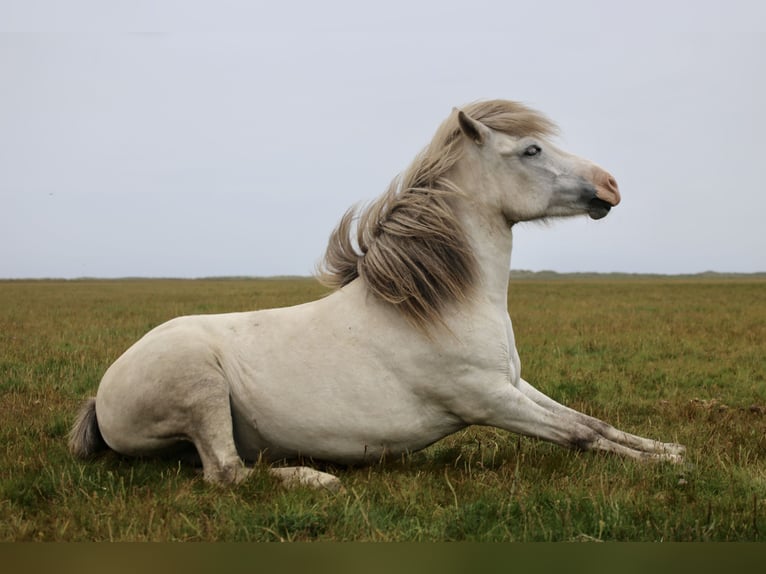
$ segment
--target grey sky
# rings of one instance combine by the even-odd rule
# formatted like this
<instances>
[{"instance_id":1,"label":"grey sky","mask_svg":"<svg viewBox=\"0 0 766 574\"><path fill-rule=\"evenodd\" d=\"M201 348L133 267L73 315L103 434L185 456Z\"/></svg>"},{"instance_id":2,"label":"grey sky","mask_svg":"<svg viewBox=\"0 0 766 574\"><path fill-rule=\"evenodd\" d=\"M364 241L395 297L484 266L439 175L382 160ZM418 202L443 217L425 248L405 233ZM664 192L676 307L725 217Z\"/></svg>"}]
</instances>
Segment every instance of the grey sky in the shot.
<instances>
[{"instance_id":1,"label":"grey sky","mask_svg":"<svg viewBox=\"0 0 766 574\"><path fill-rule=\"evenodd\" d=\"M0 0L0 278L309 274L323 252L328 235L348 205L376 197L425 144L454 105L494 97L522 100L547 114L562 127L561 146L604 165L619 180L624 202L601 222L579 219L517 228L512 267L537 270L683 273L709 270L745 272L766 271L765 190L766 139L766 4L754 1L516 1L258 2L73 2Z\"/></svg>"}]
</instances>

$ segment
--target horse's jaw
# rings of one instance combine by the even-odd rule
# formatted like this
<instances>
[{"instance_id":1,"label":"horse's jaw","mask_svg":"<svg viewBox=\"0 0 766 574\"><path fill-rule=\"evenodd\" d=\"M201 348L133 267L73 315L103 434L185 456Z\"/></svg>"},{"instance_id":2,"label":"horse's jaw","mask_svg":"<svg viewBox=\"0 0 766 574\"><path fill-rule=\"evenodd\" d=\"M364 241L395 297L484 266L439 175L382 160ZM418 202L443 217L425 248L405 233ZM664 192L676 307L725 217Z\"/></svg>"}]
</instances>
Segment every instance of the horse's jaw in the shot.
<instances>
[{"instance_id":1,"label":"horse's jaw","mask_svg":"<svg viewBox=\"0 0 766 574\"><path fill-rule=\"evenodd\" d=\"M596 220L604 218L610 212L612 205L608 202L598 197L595 197L589 201L587 208L587 212L590 218Z\"/></svg>"}]
</instances>

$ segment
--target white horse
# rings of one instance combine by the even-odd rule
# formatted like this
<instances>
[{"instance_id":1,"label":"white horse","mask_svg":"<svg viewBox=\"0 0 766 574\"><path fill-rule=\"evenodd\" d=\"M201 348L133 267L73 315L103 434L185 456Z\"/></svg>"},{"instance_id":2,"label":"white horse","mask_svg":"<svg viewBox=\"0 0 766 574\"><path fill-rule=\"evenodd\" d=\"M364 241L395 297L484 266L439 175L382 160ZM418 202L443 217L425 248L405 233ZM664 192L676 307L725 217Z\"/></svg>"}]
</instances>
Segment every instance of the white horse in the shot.
<instances>
[{"instance_id":1,"label":"white horse","mask_svg":"<svg viewBox=\"0 0 766 574\"><path fill-rule=\"evenodd\" d=\"M359 214L349 211L332 234L320 278L338 288L324 299L293 307L237 313L180 317L154 328L125 352L105 373L95 397L86 401L70 434L70 450L84 459L107 447L125 455L149 455L172 451L180 443L193 444L201 460L205 479L217 483L238 483L252 471L243 461L313 459L345 464L379 460L382 456L417 451L469 425L489 425L577 449L608 451L636 459L680 461L685 447L634 436L556 402L524 381L506 304L513 227L517 222L584 214L599 220L621 201L615 178L595 164L556 148L548 139L556 131L550 120L518 103L497 100L472 104L450 115L429 144L384 195ZM269 469L285 483L338 488L338 478L303 466Z\"/></svg>"}]
</instances>

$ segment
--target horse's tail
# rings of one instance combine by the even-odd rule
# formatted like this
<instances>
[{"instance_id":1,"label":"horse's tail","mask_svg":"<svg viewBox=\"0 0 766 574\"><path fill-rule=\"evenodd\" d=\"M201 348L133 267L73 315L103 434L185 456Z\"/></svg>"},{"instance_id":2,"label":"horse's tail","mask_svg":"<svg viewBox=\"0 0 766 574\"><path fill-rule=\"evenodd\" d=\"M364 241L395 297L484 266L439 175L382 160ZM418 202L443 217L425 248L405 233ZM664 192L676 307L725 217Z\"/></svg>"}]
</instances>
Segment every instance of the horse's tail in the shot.
<instances>
[{"instance_id":1,"label":"horse's tail","mask_svg":"<svg viewBox=\"0 0 766 574\"><path fill-rule=\"evenodd\" d=\"M68 444L70 452L78 458L85 459L90 458L102 451L108 449L108 447L101 434L96 415L96 401L94 397L90 397L83 404L70 431Z\"/></svg>"}]
</instances>

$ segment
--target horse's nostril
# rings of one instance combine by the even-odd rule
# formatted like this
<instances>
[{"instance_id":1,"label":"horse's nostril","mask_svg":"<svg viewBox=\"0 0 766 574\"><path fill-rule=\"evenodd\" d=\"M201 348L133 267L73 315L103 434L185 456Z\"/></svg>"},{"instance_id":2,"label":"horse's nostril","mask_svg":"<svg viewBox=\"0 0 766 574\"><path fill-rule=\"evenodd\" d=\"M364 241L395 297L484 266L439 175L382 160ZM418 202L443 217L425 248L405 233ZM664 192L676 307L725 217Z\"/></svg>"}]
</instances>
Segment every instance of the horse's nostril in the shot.
<instances>
[{"instance_id":1,"label":"horse's nostril","mask_svg":"<svg viewBox=\"0 0 766 574\"><path fill-rule=\"evenodd\" d=\"M602 170L597 178L598 183L596 188L600 187L602 195L601 198L609 202L613 207L619 204L621 199L620 194L619 187L615 178L609 173Z\"/></svg>"}]
</instances>

